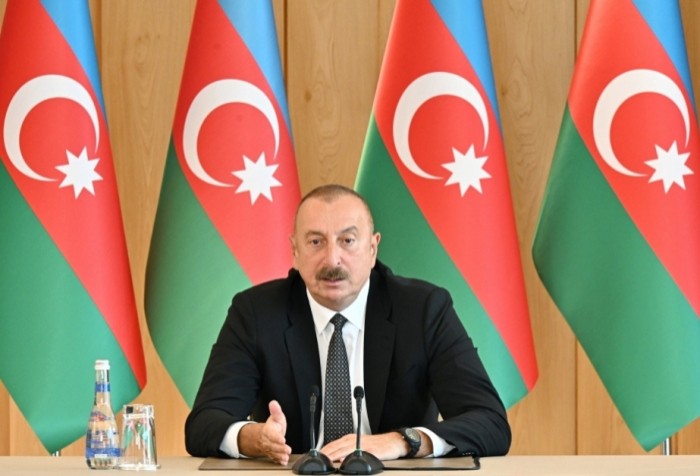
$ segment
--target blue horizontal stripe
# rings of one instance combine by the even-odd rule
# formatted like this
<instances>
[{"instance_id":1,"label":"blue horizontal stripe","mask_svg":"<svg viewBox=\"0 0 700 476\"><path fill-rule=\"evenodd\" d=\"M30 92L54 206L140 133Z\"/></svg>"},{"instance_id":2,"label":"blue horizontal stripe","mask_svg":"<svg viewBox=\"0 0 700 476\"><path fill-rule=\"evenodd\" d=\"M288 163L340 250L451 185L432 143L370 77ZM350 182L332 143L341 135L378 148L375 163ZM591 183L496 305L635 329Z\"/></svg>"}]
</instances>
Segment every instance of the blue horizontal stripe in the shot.
<instances>
[{"instance_id":1,"label":"blue horizontal stripe","mask_svg":"<svg viewBox=\"0 0 700 476\"><path fill-rule=\"evenodd\" d=\"M632 0L634 4L661 44L666 51L682 79L691 101L695 110L695 104L687 56L683 28L679 6L677 0Z\"/></svg>"},{"instance_id":2,"label":"blue horizontal stripe","mask_svg":"<svg viewBox=\"0 0 700 476\"><path fill-rule=\"evenodd\" d=\"M99 101L103 117L106 122L106 116L97 60L90 13L87 0L41 0L42 4L72 49L86 74Z\"/></svg>"},{"instance_id":3,"label":"blue horizontal stripe","mask_svg":"<svg viewBox=\"0 0 700 476\"><path fill-rule=\"evenodd\" d=\"M488 97L500 128L500 117L499 113L489 47L481 0L431 0L432 4L447 27L457 42L475 71Z\"/></svg>"},{"instance_id":4,"label":"blue horizontal stripe","mask_svg":"<svg viewBox=\"0 0 700 476\"><path fill-rule=\"evenodd\" d=\"M280 56L276 30L271 2L267 0L218 0L220 5L257 62L274 94L277 102L282 112L291 138L291 130L285 88L281 66Z\"/></svg>"}]
</instances>

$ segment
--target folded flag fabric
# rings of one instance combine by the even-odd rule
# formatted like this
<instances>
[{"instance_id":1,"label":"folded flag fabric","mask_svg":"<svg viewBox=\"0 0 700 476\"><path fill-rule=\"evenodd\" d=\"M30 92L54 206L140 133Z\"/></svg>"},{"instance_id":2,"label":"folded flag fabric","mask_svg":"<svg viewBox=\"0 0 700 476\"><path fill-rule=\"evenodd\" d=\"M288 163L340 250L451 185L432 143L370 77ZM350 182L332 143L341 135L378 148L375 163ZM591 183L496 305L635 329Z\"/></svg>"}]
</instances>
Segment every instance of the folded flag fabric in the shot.
<instances>
[{"instance_id":1,"label":"folded flag fabric","mask_svg":"<svg viewBox=\"0 0 700 476\"><path fill-rule=\"evenodd\" d=\"M188 405L192 406L212 346L222 325L233 294L258 283L286 275L292 264L291 250L288 237L292 232L294 214L300 194L272 7L270 1L224 0L199 0L196 7L166 165L147 268L146 291L146 315L151 336L162 361Z\"/></svg>"},{"instance_id":2,"label":"folded flag fabric","mask_svg":"<svg viewBox=\"0 0 700 476\"><path fill-rule=\"evenodd\" d=\"M585 350L602 381L635 438L648 451L700 415L700 201L700 141L679 8L676 0L615 0L591 2L533 246L533 256L540 277Z\"/></svg>"},{"instance_id":3,"label":"folded flag fabric","mask_svg":"<svg viewBox=\"0 0 700 476\"><path fill-rule=\"evenodd\" d=\"M488 373L508 408L521 399L534 387L538 375L502 138L489 51L481 3L476 1L446 0L400 0L396 6L355 188L367 199L374 214L376 229L382 233L379 257L399 274L430 280L448 289L453 297L456 311L477 346Z\"/></svg>"},{"instance_id":4,"label":"folded flag fabric","mask_svg":"<svg viewBox=\"0 0 700 476\"><path fill-rule=\"evenodd\" d=\"M87 0L11 0L7 3L0 41L0 119L3 125L0 149L0 378L48 452L55 452L85 434L94 396L94 362L98 359L110 359L113 407L118 408L135 398L146 384L146 371L117 188Z\"/></svg>"}]
</instances>

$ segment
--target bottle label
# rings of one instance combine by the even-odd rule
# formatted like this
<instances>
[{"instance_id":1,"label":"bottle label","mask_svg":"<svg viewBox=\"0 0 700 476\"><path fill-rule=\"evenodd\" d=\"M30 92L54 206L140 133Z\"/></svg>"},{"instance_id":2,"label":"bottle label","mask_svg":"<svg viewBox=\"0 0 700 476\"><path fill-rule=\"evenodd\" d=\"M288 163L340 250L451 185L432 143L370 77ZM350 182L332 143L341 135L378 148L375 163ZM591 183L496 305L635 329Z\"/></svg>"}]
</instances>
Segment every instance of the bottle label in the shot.
<instances>
[{"instance_id":1,"label":"bottle label","mask_svg":"<svg viewBox=\"0 0 700 476\"><path fill-rule=\"evenodd\" d=\"M120 456L120 452L119 448L115 447L107 447L103 448L86 448L86 459L94 459L117 458Z\"/></svg>"},{"instance_id":2,"label":"bottle label","mask_svg":"<svg viewBox=\"0 0 700 476\"><path fill-rule=\"evenodd\" d=\"M120 450L118 446L118 432L113 428L102 430L92 430L88 429L86 433L86 458L90 459L95 458L120 457Z\"/></svg>"},{"instance_id":3,"label":"bottle label","mask_svg":"<svg viewBox=\"0 0 700 476\"><path fill-rule=\"evenodd\" d=\"M102 412L98 410L93 410L90 416L90 420L96 422L102 422L114 420L114 416L109 416Z\"/></svg>"},{"instance_id":4,"label":"bottle label","mask_svg":"<svg viewBox=\"0 0 700 476\"><path fill-rule=\"evenodd\" d=\"M102 392L102 393L106 392L110 392L110 383L108 382L96 382L95 385L95 392Z\"/></svg>"}]
</instances>

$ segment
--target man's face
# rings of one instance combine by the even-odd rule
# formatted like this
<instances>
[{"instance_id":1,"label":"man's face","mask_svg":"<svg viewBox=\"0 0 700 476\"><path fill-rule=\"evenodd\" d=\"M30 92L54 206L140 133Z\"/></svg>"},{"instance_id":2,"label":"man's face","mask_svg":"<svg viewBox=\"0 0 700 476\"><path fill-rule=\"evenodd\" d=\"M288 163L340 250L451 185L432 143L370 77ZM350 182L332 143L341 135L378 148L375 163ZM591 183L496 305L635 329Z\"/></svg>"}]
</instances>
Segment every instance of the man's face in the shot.
<instances>
[{"instance_id":1,"label":"man's face","mask_svg":"<svg viewBox=\"0 0 700 476\"><path fill-rule=\"evenodd\" d=\"M336 311L342 311L354 301L368 278L376 260L377 249L380 238L378 233L372 234L368 212L359 198L349 195L343 195L330 202L315 198L306 199L297 213L295 233L290 237L294 261L294 268L298 270L312 296L319 304Z\"/></svg>"}]
</instances>

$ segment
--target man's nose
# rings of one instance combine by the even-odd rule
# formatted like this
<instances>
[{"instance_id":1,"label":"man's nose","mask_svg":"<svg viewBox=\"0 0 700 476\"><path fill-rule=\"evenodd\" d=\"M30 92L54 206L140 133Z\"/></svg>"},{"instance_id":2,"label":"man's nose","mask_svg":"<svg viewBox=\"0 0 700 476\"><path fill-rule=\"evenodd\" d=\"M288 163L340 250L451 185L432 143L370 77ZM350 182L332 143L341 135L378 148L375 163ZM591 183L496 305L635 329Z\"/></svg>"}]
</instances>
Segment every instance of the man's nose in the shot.
<instances>
[{"instance_id":1,"label":"man's nose","mask_svg":"<svg viewBox=\"0 0 700 476\"><path fill-rule=\"evenodd\" d=\"M340 256L341 250L340 246L336 243L332 241L330 241L327 246L325 250L325 257L326 265L330 267L335 267L339 265L340 261Z\"/></svg>"}]
</instances>

